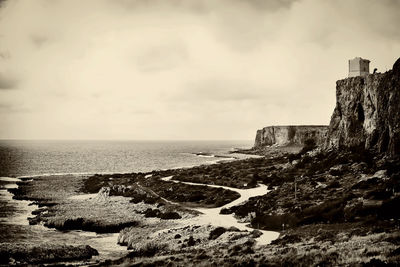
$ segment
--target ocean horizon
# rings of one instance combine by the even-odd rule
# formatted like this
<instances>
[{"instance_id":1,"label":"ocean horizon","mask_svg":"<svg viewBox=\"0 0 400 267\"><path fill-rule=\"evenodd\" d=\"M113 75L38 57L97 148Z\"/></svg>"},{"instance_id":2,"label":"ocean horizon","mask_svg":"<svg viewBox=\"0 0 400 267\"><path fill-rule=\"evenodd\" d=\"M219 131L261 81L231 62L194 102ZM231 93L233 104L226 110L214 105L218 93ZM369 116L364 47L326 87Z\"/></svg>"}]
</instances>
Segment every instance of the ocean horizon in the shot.
<instances>
[{"instance_id":1,"label":"ocean horizon","mask_svg":"<svg viewBox=\"0 0 400 267\"><path fill-rule=\"evenodd\" d=\"M154 170L184 167L189 167L197 165L214 163L223 159L242 157L244 155L230 154L236 149L250 148L253 144L252 140L149 140L20 140L2 139L0 143L0 176L13 177L62 174L83 174L106 173L147 172Z\"/></svg>"}]
</instances>

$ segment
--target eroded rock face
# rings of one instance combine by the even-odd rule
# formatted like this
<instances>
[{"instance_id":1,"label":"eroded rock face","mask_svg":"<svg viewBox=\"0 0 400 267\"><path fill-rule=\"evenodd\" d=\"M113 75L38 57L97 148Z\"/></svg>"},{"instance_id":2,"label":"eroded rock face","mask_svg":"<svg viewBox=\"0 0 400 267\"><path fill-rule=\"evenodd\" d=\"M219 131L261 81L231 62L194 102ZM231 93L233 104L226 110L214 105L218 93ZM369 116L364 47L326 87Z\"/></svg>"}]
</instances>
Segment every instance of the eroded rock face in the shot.
<instances>
[{"instance_id":1,"label":"eroded rock face","mask_svg":"<svg viewBox=\"0 0 400 267\"><path fill-rule=\"evenodd\" d=\"M385 73L372 74L365 77L357 77L349 78L337 81L336 94L336 106L332 115L327 140L324 147L328 149L333 148L362 146L366 149L371 149L381 153L386 153L390 155L400 154L400 59L398 59L394 65L392 70Z\"/></svg>"},{"instance_id":2,"label":"eroded rock face","mask_svg":"<svg viewBox=\"0 0 400 267\"><path fill-rule=\"evenodd\" d=\"M257 131L254 148L259 148L264 146L293 144L298 145L304 145L304 142L308 139L313 139L317 145L324 144L328 130L328 126L269 126Z\"/></svg>"}]
</instances>

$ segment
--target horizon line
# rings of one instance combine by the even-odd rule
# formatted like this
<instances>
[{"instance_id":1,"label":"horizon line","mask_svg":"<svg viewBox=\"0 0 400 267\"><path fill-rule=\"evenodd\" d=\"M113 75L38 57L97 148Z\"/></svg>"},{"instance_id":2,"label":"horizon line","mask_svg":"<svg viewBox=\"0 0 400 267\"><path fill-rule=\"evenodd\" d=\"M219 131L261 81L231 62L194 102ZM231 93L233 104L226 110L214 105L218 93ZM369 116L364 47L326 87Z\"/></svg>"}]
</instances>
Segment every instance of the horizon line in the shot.
<instances>
[{"instance_id":1,"label":"horizon line","mask_svg":"<svg viewBox=\"0 0 400 267\"><path fill-rule=\"evenodd\" d=\"M50 138L48 139L42 138L38 139L34 138L30 139L26 138L0 138L0 141L128 141L149 142L155 142L176 141L249 141L254 139L54 139Z\"/></svg>"}]
</instances>

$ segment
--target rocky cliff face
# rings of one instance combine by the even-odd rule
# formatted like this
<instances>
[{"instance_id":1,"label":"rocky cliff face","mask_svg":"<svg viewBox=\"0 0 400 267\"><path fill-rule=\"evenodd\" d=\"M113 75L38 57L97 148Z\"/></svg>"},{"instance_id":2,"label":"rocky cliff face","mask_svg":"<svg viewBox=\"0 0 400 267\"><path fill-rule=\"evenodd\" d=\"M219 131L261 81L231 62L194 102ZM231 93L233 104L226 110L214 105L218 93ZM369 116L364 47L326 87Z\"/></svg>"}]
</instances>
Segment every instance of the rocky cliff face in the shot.
<instances>
[{"instance_id":1,"label":"rocky cliff face","mask_svg":"<svg viewBox=\"0 0 400 267\"><path fill-rule=\"evenodd\" d=\"M260 148L265 146L276 145L286 145L290 144L303 145L307 139L314 139L317 145L323 144L325 142L328 129L328 126L269 126L257 131L254 148Z\"/></svg>"},{"instance_id":2,"label":"rocky cliff face","mask_svg":"<svg viewBox=\"0 0 400 267\"><path fill-rule=\"evenodd\" d=\"M371 149L380 153L386 153L390 155L400 154L400 59L398 59L394 65L392 70L382 74L372 74L365 77L357 77L349 78L337 81L336 94L336 105L330 122L328 136L325 145L326 149L335 148L362 146L367 149Z\"/></svg>"}]
</instances>

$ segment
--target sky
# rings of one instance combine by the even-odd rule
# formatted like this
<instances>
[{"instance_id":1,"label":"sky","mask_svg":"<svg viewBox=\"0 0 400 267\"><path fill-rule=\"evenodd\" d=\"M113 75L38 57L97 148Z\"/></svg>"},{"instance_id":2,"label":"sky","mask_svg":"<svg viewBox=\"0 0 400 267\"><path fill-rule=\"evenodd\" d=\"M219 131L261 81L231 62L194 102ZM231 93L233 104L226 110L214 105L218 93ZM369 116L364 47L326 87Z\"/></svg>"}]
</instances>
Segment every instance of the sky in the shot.
<instances>
[{"instance_id":1,"label":"sky","mask_svg":"<svg viewBox=\"0 0 400 267\"><path fill-rule=\"evenodd\" d=\"M379 73L390 69L400 54L400 1L394 0L217 0L0 0L0 139L107 139L154 140L254 140L256 130L269 125L328 125L335 105L336 80L347 78L349 59L359 56L371 60L370 70L377 68Z\"/></svg>"}]
</instances>

